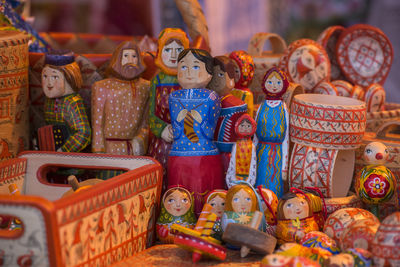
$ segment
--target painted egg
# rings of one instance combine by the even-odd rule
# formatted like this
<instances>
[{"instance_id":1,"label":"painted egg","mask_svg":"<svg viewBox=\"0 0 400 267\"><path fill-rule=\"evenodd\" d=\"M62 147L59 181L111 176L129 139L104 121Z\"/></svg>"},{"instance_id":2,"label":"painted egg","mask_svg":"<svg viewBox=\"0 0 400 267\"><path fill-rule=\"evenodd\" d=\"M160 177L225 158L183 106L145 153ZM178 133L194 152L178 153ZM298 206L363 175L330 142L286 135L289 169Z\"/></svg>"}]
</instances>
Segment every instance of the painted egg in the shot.
<instances>
[{"instance_id":1,"label":"painted egg","mask_svg":"<svg viewBox=\"0 0 400 267\"><path fill-rule=\"evenodd\" d=\"M378 229L373 242L373 261L376 266L400 266L400 211L397 211L386 217L381 223Z\"/></svg>"},{"instance_id":2,"label":"painted egg","mask_svg":"<svg viewBox=\"0 0 400 267\"><path fill-rule=\"evenodd\" d=\"M342 234L343 230L347 227L353 222L357 220L366 219L370 219L374 221L379 222L375 215L368 211L363 209L357 208L345 208L336 211L329 216L325 222L324 228L323 232L333 239L338 244Z\"/></svg>"},{"instance_id":3,"label":"painted egg","mask_svg":"<svg viewBox=\"0 0 400 267\"><path fill-rule=\"evenodd\" d=\"M341 254L337 254L330 257L328 259L324 266L330 267L334 267L338 266L343 267L353 267L355 262L353 257L352 256L352 255L344 253L339 253Z\"/></svg>"},{"instance_id":4,"label":"painted egg","mask_svg":"<svg viewBox=\"0 0 400 267\"><path fill-rule=\"evenodd\" d=\"M353 257L354 261L354 267L368 267L372 266L372 253L366 250L359 248L353 248L345 251L345 253L349 254Z\"/></svg>"},{"instance_id":5,"label":"painted egg","mask_svg":"<svg viewBox=\"0 0 400 267\"><path fill-rule=\"evenodd\" d=\"M361 248L367 250L372 250L372 243L374 239L376 233L380 224L379 222L373 220L367 219L363 220L357 220L353 222L347 227L344 230L341 236L339 244L341 249L344 251L351 248Z\"/></svg>"},{"instance_id":6,"label":"painted egg","mask_svg":"<svg viewBox=\"0 0 400 267\"><path fill-rule=\"evenodd\" d=\"M313 231L308 233L307 233L300 242L303 246L313 248L319 248L324 249L328 251L333 254L337 254L341 252L335 241L326 234L322 232L317 231Z\"/></svg>"}]
</instances>

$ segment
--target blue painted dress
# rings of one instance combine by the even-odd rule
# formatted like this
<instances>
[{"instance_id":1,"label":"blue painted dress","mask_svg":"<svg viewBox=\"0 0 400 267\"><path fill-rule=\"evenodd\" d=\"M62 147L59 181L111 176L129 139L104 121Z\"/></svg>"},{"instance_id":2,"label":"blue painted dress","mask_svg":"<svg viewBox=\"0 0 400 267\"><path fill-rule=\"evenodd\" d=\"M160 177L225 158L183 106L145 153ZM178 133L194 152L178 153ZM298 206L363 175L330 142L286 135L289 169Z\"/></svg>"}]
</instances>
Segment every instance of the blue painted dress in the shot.
<instances>
[{"instance_id":1,"label":"blue painted dress","mask_svg":"<svg viewBox=\"0 0 400 267\"><path fill-rule=\"evenodd\" d=\"M288 129L288 114L284 103L280 100L264 100L258 111L256 122L257 122L256 139L255 137L257 160L257 173L256 186L262 185L266 188L271 190L276 194L278 198L281 198L283 194L283 171L285 171L287 167Z\"/></svg>"}]
</instances>

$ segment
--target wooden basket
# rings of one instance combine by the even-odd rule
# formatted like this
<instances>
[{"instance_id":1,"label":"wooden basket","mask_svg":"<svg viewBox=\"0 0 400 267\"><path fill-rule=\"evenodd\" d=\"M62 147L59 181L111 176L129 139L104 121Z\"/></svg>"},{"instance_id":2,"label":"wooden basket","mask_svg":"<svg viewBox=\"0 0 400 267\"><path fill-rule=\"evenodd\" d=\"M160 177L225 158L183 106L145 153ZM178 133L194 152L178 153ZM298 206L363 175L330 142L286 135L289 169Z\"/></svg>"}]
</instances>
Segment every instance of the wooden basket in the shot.
<instances>
[{"instance_id":1,"label":"wooden basket","mask_svg":"<svg viewBox=\"0 0 400 267\"><path fill-rule=\"evenodd\" d=\"M376 132L383 124L388 123L392 121L400 121L400 104L398 103L385 103L385 106L383 111L371 112L367 113L367 119L366 132Z\"/></svg>"},{"instance_id":2,"label":"wooden basket","mask_svg":"<svg viewBox=\"0 0 400 267\"><path fill-rule=\"evenodd\" d=\"M15 172L10 172L10 167L23 165L16 171L19 180L23 180L21 189L23 195L18 196L0 195L0 214L19 218L22 222L23 231L16 231L0 230L0 256L4 266L29 266L19 264L28 263L32 266L107 266L120 261L144 249L152 243L154 235L155 215L160 198L162 178L162 169L160 164L152 158L144 157L120 156L74 153L36 152L31 151L22 153L18 159L13 159L1 165L0 174L8 174L1 176L0 190L15 179ZM43 177L46 169L54 166L75 168L123 169L127 172L117 176L74 194L60 198L70 187L66 185L48 183ZM21 179L21 170L25 166L26 171Z\"/></svg>"}]
</instances>

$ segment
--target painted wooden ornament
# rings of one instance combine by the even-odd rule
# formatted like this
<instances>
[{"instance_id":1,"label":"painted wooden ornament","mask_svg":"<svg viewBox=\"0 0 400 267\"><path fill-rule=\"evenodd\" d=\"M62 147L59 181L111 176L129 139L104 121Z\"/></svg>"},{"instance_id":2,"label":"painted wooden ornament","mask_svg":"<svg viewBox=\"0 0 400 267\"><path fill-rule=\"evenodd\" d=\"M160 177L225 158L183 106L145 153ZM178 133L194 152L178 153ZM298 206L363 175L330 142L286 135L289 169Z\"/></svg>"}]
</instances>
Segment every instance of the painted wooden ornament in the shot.
<instances>
[{"instance_id":1,"label":"painted wooden ornament","mask_svg":"<svg viewBox=\"0 0 400 267\"><path fill-rule=\"evenodd\" d=\"M327 216L331 215L333 213L338 210L345 208L362 208L363 204L362 200L354 193L353 192L349 192L349 194L345 197L329 198L325 198L325 203L327 211Z\"/></svg>"},{"instance_id":2,"label":"painted wooden ornament","mask_svg":"<svg viewBox=\"0 0 400 267\"><path fill-rule=\"evenodd\" d=\"M265 218L268 225L266 232L274 236L276 235L277 217L278 198L274 192L268 189L267 189L260 186L257 188L258 192L261 197L262 201L262 206L264 213Z\"/></svg>"},{"instance_id":3,"label":"painted wooden ornament","mask_svg":"<svg viewBox=\"0 0 400 267\"><path fill-rule=\"evenodd\" d=\"M365 88L374 83L383 84L390 70L393 59L393 49L390 41L386 35L379 29L370 25L360 24L356 24L344 30L337 41L336 52L339 65L346 78L354 84L357 84Z\"/></svg>"},{"instance_id":4,"label":"painted wooden ornament","mask_svg":"<svg viewBox=\"0 0 400 267\"><path fill-rule=\"evenodd\" d=\"M304 257L308 259L312 260L322 265L326 262L326 260L333 254L328 251L327 250L316 247L312 248L306 247L297 243L288 242L280 246L278 250L277 249L275 253L280 255L296 257L297 256Z\"/></svg>"},{"instance_id":5,"label":"painted wooden ornament","mask_svg":"<svg viewBox=\"0 0 400 267\"><path fill-rule=\"evenodd\" d=\"M312 93L317 94L321 94L338 96L339 94L337 89L333 83L326 81L322 81L313 89Z\"/></svg>"},{"instance_id":6,"label":"painted wooden ornament","mask_svg":"<svg viewBox=\"0 0 400 267\"><path fill-rule=\"evenodd\" d=\"M343 232L351 223L357 220L365 219L369 219L374 221L379 222L378 218L370 212L366 210L358 208L344 208L336 211L329 216L325 222L323 232L338 243L340 242L340 239Z\"/></svg>"},{"instance_id":7,"label":"painted wooden ornament","mask_svg":"<svg viewBox=\"0 0 400 267\"><path fill-rule=\"evenodd\" d=\"M324 233L322 232L316 231L312 231L308 233L301 239L300 243L304 246L311 248L315 248L315 247L327 250L328 251L333 254L337 254L341 252L339 247L334 240Z\"/></svg>"},{"instance_id":8,"label":"painted wooden ornament","mask_svg":"<svg viewBox=\"0 0 400 267\"><path fill-rule=\"evenodd\" d=\"M321 265L317 262L309 259L305 257L295 256L296 257L287 256L276 254L271 254L266 256L261 260L260 267L295 267L299 266L306 267L320 267Z\"/></svg>"},{"instance_id":9,"label":"painted wooden ornament","mask_svg":"<svg viewBox=\"0 0 400 267\"><path fill-rule=\"evenodd\" d=\"M386 94L384 89L382 85L374 83L368 86L365 91L365 101L367 105L367 112L379 112L383 111L386 97Z\"/></svg>"},{"instance_id":10,"label":"painted wooden ornament","mask_svg":"<svg viewBox=\"0 0 400 267\"><path fill-rule=\"evenodd\" d=\"M193 199L189 191L182 187L172 187L165 192L162 198L161 205L161 209L160 214L157 220L156 226L157 230L157 235L161 242L166 243L173 243L174 238L174 234L170 231L173 224L179 224L186 227L194 227L196 220L193 210Z\"/></svg>"},{"instance_id":11,"label":"painted wooden ornament","mask_svg":"<svg viewBox=\"0 0 400 267\"><path fill-rule=\"evenodd\" d=\"M385 218L381 223L378 229L373 242L373 248L372 252L374 265L378 267L389 266L393 267L400 266L400 249L399 251L400 243L400 212L396 211L390 215Z\"/></svg>"},{"instance_id":12,"label":"painted wooden ornament","mask_svg":"<svg viewBox=\"0 0 400 267\"><path fill-rule=\"evenodd\" d=\"M318 83L322 81L330 81L330 60L325 50L321 45L314 41L309 39L300 39L290 44L281 58L279 65L279 68L286 72L290 81L301 84L304 88L306 92L311 92Z\"/></svg>"},{"instance_id":13,"label":"painted wooden ornament","mask_svg":"<svg viewBox=\"0 0 400 267\"><path fill-rule=\"evenodd\" d=\"M331 66L331 70L330 79L332 80L343 79L344 77L343 73L342 73L337 61L336 48L337 41L339 38L340 34L344 31L345 27L338 25L334 25L336 26L331 26L327 28L318 36L317 41L326 51L330 60Z\"/></svg>"},{"instance_id":14,"label":"painted wooden ornament","mask_svg":"<svg viewBox=\"0 0 400 267\"><path fill-rule=\"evenodd\" d=\"M344 80L335 80L330 82L335 86L336 90L337 88L338 96L348 97L351 97L351 94L353 89L353 85L350 83Z\"/></svg>"},{"instance_id":15,"label":"painted wooden ornament","mask_svg":"<svg viewBox=\"0 0 400 267\"><path fill-rule=\"evenodd\" d=\"M398 103L385 103L383 109L384 110L373 112L368 112L367 115L367 121L366 132L378 132L379 129L385 124L386 124L400 120L400 104Z\"/></svg>"},{"instance_id":16,"label":"painted wooden ornament","mask_svg":"<svg viewBox=\"0 0 400 267\"><path fill-rule=\"evenodd\" d=\"M345 253L341 253L339 254L333 255L327 259L327 260L324 266L331 267L339 267L337 266L344 267L354 267L355 260L354 259L352 256L352 255Z\"/></svg>"},{"instance_id":17,"label":"painted wooden ornament","mask_svg":"<svg viewBox=\"0 0 400 267\"><path fill-rule=\"evenodd\" d=\"M373 220L367 219L357 220L352 223L346 227L343 231L339 242L340 248L344 251L350 248L359 248L371 251L374 249L372 244L376 233L380 224L379 222Z\"/></svg>"},{"instance_id":18,"label":"painted wooden ornament","mask_svg":"<svg viewBox=\"0 0 400 267\"><path fill-rule=\"evenodd\" d=\"M192 260L194 264L201 259L202 255L215 259L222 260L226 259L226 249L222 246L221 246L219 241L211 237L212 229L217 217L216 214L211 212L212 207L208 204L205 204L194 229L191 229L178 224L173 224L171 228L177 232L175 232L174 243L184 249L188 250L192 252Z\"/></svg>"},{"instance_id":19,"label":"painted wooden ornament","mask_svg":"<svg viewBox=\"0 0 400 267\"><path fill-rule=\"evenodd\" d=\"M351 93L351 97L355 99L362 100L366 99L365 98L365 93L364 89L360 86L358 85L354 85Z\"/></svg>"},{"instance_id":20,"label":"painted wooden ornament","mask_svg":"<svg viewBox=\"0 0 400 267\"><path fill-rule=\"evenodd\" d=\"M354 261L354 267L371 267L372 265L372 253L368 251L361 248L350 248L345 251L345 253L349 254L353 257Z\"/></svg>"},{"instance_id":21,"label":"painted wooden ornament","mask_svg":"<svg viewBox=\"0 0 400 267\"><path fill-rule=\"evenodd\" d=\"M223 234L221 222L225 207L226 195L227 191L225 190L220 189L216 189L207 194L205 198L205 203L206 203L212 206L211 212L216 214L217 218L213 227L211 236L217 239L218 240L222 240L222 232Z\"/></svg>"},{"instance_id":22,"label":"painted wooden ornament","mask_svg":"<svg viewBox=\"0 0 400 267\"><path fill-rule=\"evenodd\" d=\"M313 187L309 187L305 188L304 193L309 197L312 208L314 218L318 226L320 231L322 231L327 215L326 212L325 201L322 193L318 188Z\"/></svg>"},{"instance_id":23,"label":"painted wooden ornament","mask_svg":"<svg viewBox=\"0 0 400 267\"><path fill-rule=\"evenodd\" d=\"M289 82L289 87L288 87L286 92L285 93L282 97L282 98L285 103L288 110L290 109L292 101L295 95L302 94L306 93L305 92L303 87L299 84L291 82Z\"/></svg>"}]
</instances>

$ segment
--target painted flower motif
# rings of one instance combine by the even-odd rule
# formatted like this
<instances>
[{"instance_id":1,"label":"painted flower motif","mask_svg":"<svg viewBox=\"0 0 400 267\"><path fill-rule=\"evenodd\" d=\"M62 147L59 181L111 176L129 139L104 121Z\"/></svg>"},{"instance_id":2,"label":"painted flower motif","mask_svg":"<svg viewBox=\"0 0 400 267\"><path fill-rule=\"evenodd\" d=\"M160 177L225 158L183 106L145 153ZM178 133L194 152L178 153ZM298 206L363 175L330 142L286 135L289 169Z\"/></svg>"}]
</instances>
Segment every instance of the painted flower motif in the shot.
<instances>
[{"instance_id":1,"label":"painted flower motif","mask_svg":"<svg viewBox=\"0 0 400 267\"><path fill-rule=\"evenodd\" d=\"M388 187L386 179L385 178L379 175L374 174L369 177L371 178L367 180L367 185L370 190L367 191L370 191L374 196L379 195L377 196L382 196L386 194Z\"/></svg>"}]
</instances>

